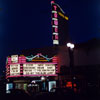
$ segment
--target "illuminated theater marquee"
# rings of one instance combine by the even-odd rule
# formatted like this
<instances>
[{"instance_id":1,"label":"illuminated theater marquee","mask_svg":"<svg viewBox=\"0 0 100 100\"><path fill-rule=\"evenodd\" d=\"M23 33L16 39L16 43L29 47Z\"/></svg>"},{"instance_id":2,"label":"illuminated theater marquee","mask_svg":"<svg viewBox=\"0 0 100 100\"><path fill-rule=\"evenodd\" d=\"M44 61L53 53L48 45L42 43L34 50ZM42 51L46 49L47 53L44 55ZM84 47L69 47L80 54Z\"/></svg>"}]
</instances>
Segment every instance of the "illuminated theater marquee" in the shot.
<instances>
[{"instance_id":1,"label":"illuminated theater marquee","mask_svg":"<svg viewBox=\"0 0 100 100\"><path fill-rule=\"evenodd\" d=\"M58 70L57 62L57 58L58 57L54 56L50 58L47 57L47 55L45 56L40 53L36 54L38 55L32 56L34 55L29 56L25 57L27 56L20 56L14 55L10 57L7 58L6 71L6 75L7 79L9 77L16 77L31 76L57 76Z\"/></svg>"},{"instance_id":2,"label":"illuminated theater marquee","mask_svg":"<svg viewBox=\"0 0 100 100\"><path fill-rule=\"evenodd\" d=\"M23 64L23 75L52 75L56 74L56 68L55 64Z\"/></svg>"}]
</instances>

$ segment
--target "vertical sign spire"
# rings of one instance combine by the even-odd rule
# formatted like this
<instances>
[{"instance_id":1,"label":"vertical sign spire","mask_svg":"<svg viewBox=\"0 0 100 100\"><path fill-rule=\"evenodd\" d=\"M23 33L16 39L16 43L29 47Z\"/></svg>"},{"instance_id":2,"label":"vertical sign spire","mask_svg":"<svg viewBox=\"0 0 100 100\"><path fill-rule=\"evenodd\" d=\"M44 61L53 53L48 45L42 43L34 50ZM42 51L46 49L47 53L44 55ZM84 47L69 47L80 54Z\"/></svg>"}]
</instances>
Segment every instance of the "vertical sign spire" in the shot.
<instances>
[{"instance_id":1,"label":"vertical sign spire","mask_svg":"<svg viewBox=\"0 0 100 100\"><path fill-rule=\"evenodd\" d=\"M53 44L55 45L59 45L59 38L58 34L59 36L58 31L58 15L57 10L58 8L54 1L55 0L51 1L52 11L52 17L51 15L52 19L52 23L51 21L52 25L52 34Z\"/></svg>"}]
</instances>

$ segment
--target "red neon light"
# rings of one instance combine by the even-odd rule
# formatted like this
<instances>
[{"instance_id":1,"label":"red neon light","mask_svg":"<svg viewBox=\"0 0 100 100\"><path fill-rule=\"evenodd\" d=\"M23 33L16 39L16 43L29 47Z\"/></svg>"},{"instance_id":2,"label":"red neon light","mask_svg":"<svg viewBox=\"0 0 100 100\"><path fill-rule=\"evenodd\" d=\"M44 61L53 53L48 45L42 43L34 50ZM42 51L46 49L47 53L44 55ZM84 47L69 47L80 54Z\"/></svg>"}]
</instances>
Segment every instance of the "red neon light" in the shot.
<instances>
[{"instance_id":1,"label":"red neon light","mask_svg":"<svg viewBox=\"0 0 100 100\"><path fill-rule=\"evenodd\" d=\"M53 60L58 60L58 57L53 57Z\"/></svg>"},{"instance_id":2,"label":"red neon light","mask_svg":"<svg viewBox=\"0 0 100 100\"><path fill-rule=\"evenodd\" d=\"M59 61L53 61L55 63Z\"/></svg>"},{"instance_id":3,"label":"red neon light","mask_svg":"<svg viewBox=\"0 0 100 100\"><path fill-rule=\"evenodd\" d=\"M56 73L60 72L58 70L58 66L56 66Z\"/></svg>"},{"instance_id":4,"label":"red neon light","mask_svg":"<svg viewBox=\"0 0 100 100\"><path fill-rule=\"evenodd\" d=\"M58 21L56 20L54 20L54 25L58 25Z\"/></svg>"},{"instance_id":5,"label":"red neon light","mask_svg":"<svg viewBox=\"0 0 100 100\"><path fill-rule=\"evenodd\" d=\"M58 18L57 13L54 13L54 17L57 18L57 16Z\"/></svg>"},{"instance_id":6,"label":"red neon light","mask_svg":"<svg viewBox=\"0 0 100 100\"><path fill-rule=\"evenodd\" d=\"M8 56L8 61L11 60L10 56L9 58Z\"/></svg>"},{"instance_id":7,"label":"red neon light","mask_svg":"<svg viewBox=\"0 0 100 100\"><path fill-rule=\"evenodd\" d=\"M59 62L58 61L57 57L53 57L53 62L55 63Z\"/></svg>"},{"instance_id":8,"label":"red neon light","mask_svg":"<svg viewBox=\"0 0 100 100\"><path fill-rule=\"evenodd\" d=\"M23 68L23 66L19 66L22 68Z\"/></svg>"},{"instance_id":9,"label":"red neon light","mask_svg":"<svg viewBox=\"0 0 100 100\"><path fill-rule=\"evenodd\" d=\"M24 64L44 64L43 62L39 62L33 63L25 63L27 62L23 63ZM49 62L51 63L48 62L45 62L45 64L56 64L58 63ZM13 63L9 64L12 65L13 65ZM21 63L17 63L15 64L19 64Z\"/></svg>"},{"instance_id":10,"label":"red neon light","mask_svg":"<svg viewBox=\"0 0 100 100\"><path fill-rule=\"evenodd\" d=\"M66 87L71 87L72 89L72 82L67 82Z\"/></svg>"},{"instance_id":11,"label":"red neon light","mask_svg":"<svg viewBox=\"0 0 100 100\"><path fill-rule=\"evenodd\" d=\"M53 61L57 61L57 59L53 59Z\"/></svg>"},{"instance_id":12,"label":"red neon light","mask_svg":"<svg viewBox=\"0 0 100 100\"><path fill-rule=\"evenodd\" d=\"M56 28L54 29L56 33L58 32L58 28L54 27Z\"/></svg>"},{"instance_id":13,"label":"red neon light","mask_svg":"<svg viewBox=\"0 0 100 100\"><path fill-rule=\"evenodd\" d=\"M58 40L58 35L55 35L55 39Z\"/></svg>"},{"instance_id":14,"label":"red neon light","mask_svg":"<svg viewBox=\"0 0 100 100\"><path fill-rule=\"evenodd\" d=\"M73 86L76 87L76 84L74 82Z\"/></svg>"},{"instance_id":15,"label":"red neon light","mask_svg":"<svg viewBox=\"0 0 100 100\"><path fill-rule=\"evenodd\" d=\"M55 11L57 10L57 6L53 6Z\"/></svg>"},{"instance_id":16,"label":"red neon light","mask_svg":"<svg viewBox=\"0 0 100 100\"><path fill-rule=\"evenodd\" d=\"M36 54L41 56L43 54L40 53Z\"/></svg>"}]
</instances>

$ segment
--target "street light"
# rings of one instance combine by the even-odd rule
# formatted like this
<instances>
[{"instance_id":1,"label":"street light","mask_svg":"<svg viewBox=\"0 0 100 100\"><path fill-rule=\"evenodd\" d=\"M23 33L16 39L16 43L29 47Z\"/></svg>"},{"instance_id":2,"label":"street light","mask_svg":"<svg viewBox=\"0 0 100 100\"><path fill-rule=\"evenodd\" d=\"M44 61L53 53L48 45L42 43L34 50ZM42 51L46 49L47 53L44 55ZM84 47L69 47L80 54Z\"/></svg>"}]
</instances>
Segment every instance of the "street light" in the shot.
<instances>
[{"instance_id":1,"label":"street light","mask_svg":"<svg viewBox=\"0 0 100 100\"><path fill-rule=\"evenodd\" d=\"M75 45L71 43L67 43L67 46L69 51L70 63L70 67L73 67L74 60L73 57L74 59L73 54L73 50L75 46Z\"/></svg>"},{"instance_id":2,"label":"street light","mask_svg":"<svg viewBox=\"0 0 100 100\"><path fill-rule=\"evenodd\" d=\"M70 43L67 43L67 47L70 47L68 48L73 49L75 47L74 44Z\"/></svg>"},{"instance_id":3,"label":"street light","mask_svg":"<svg viewBox=\"0 0 100 100\"><path fill-rule=\"evenodd\" d=\"M74 64L74 61L73 50L75 46L75 45L71 43L67 43L68 50L69 52L70 64L70 68L73 68Z\"/></svg>"},{"instance_id":4,"label":"street light","mask_svg":"<svg viewBox=\"0 0 100 100\"><path fill-rule=\"evenodd\" d=\"M71 72L72 78L72 90L73 88L73 82L74 72L73 74L74 61L73 48L74 50L75 45L71 43L67 43L67 45L69 53L70 65Z\"/></svg>"}]
</instances>

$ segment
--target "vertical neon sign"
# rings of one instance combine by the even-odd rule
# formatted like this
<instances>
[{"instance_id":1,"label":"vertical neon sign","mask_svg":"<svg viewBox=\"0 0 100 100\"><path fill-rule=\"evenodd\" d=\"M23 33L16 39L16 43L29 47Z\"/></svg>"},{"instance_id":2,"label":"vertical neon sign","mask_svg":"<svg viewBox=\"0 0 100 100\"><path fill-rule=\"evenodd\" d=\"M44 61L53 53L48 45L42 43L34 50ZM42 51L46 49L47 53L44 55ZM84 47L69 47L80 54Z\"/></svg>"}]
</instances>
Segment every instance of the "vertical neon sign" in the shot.
<instances>
[{"instance_id":1,"label":"vertical neon sign","mask_svg":"<svg viewBox=\"0 0 100 100\"><path fill-rule=\"evenodd\" d=\"M52 29L53 33L51 34L53 34L52 38L53 40L53 44L55 45L59 45L59 41L58 30L58 17L57 8L58 8L54 1L51 1L52 9Z\"/></svg>"}]
</instances>

